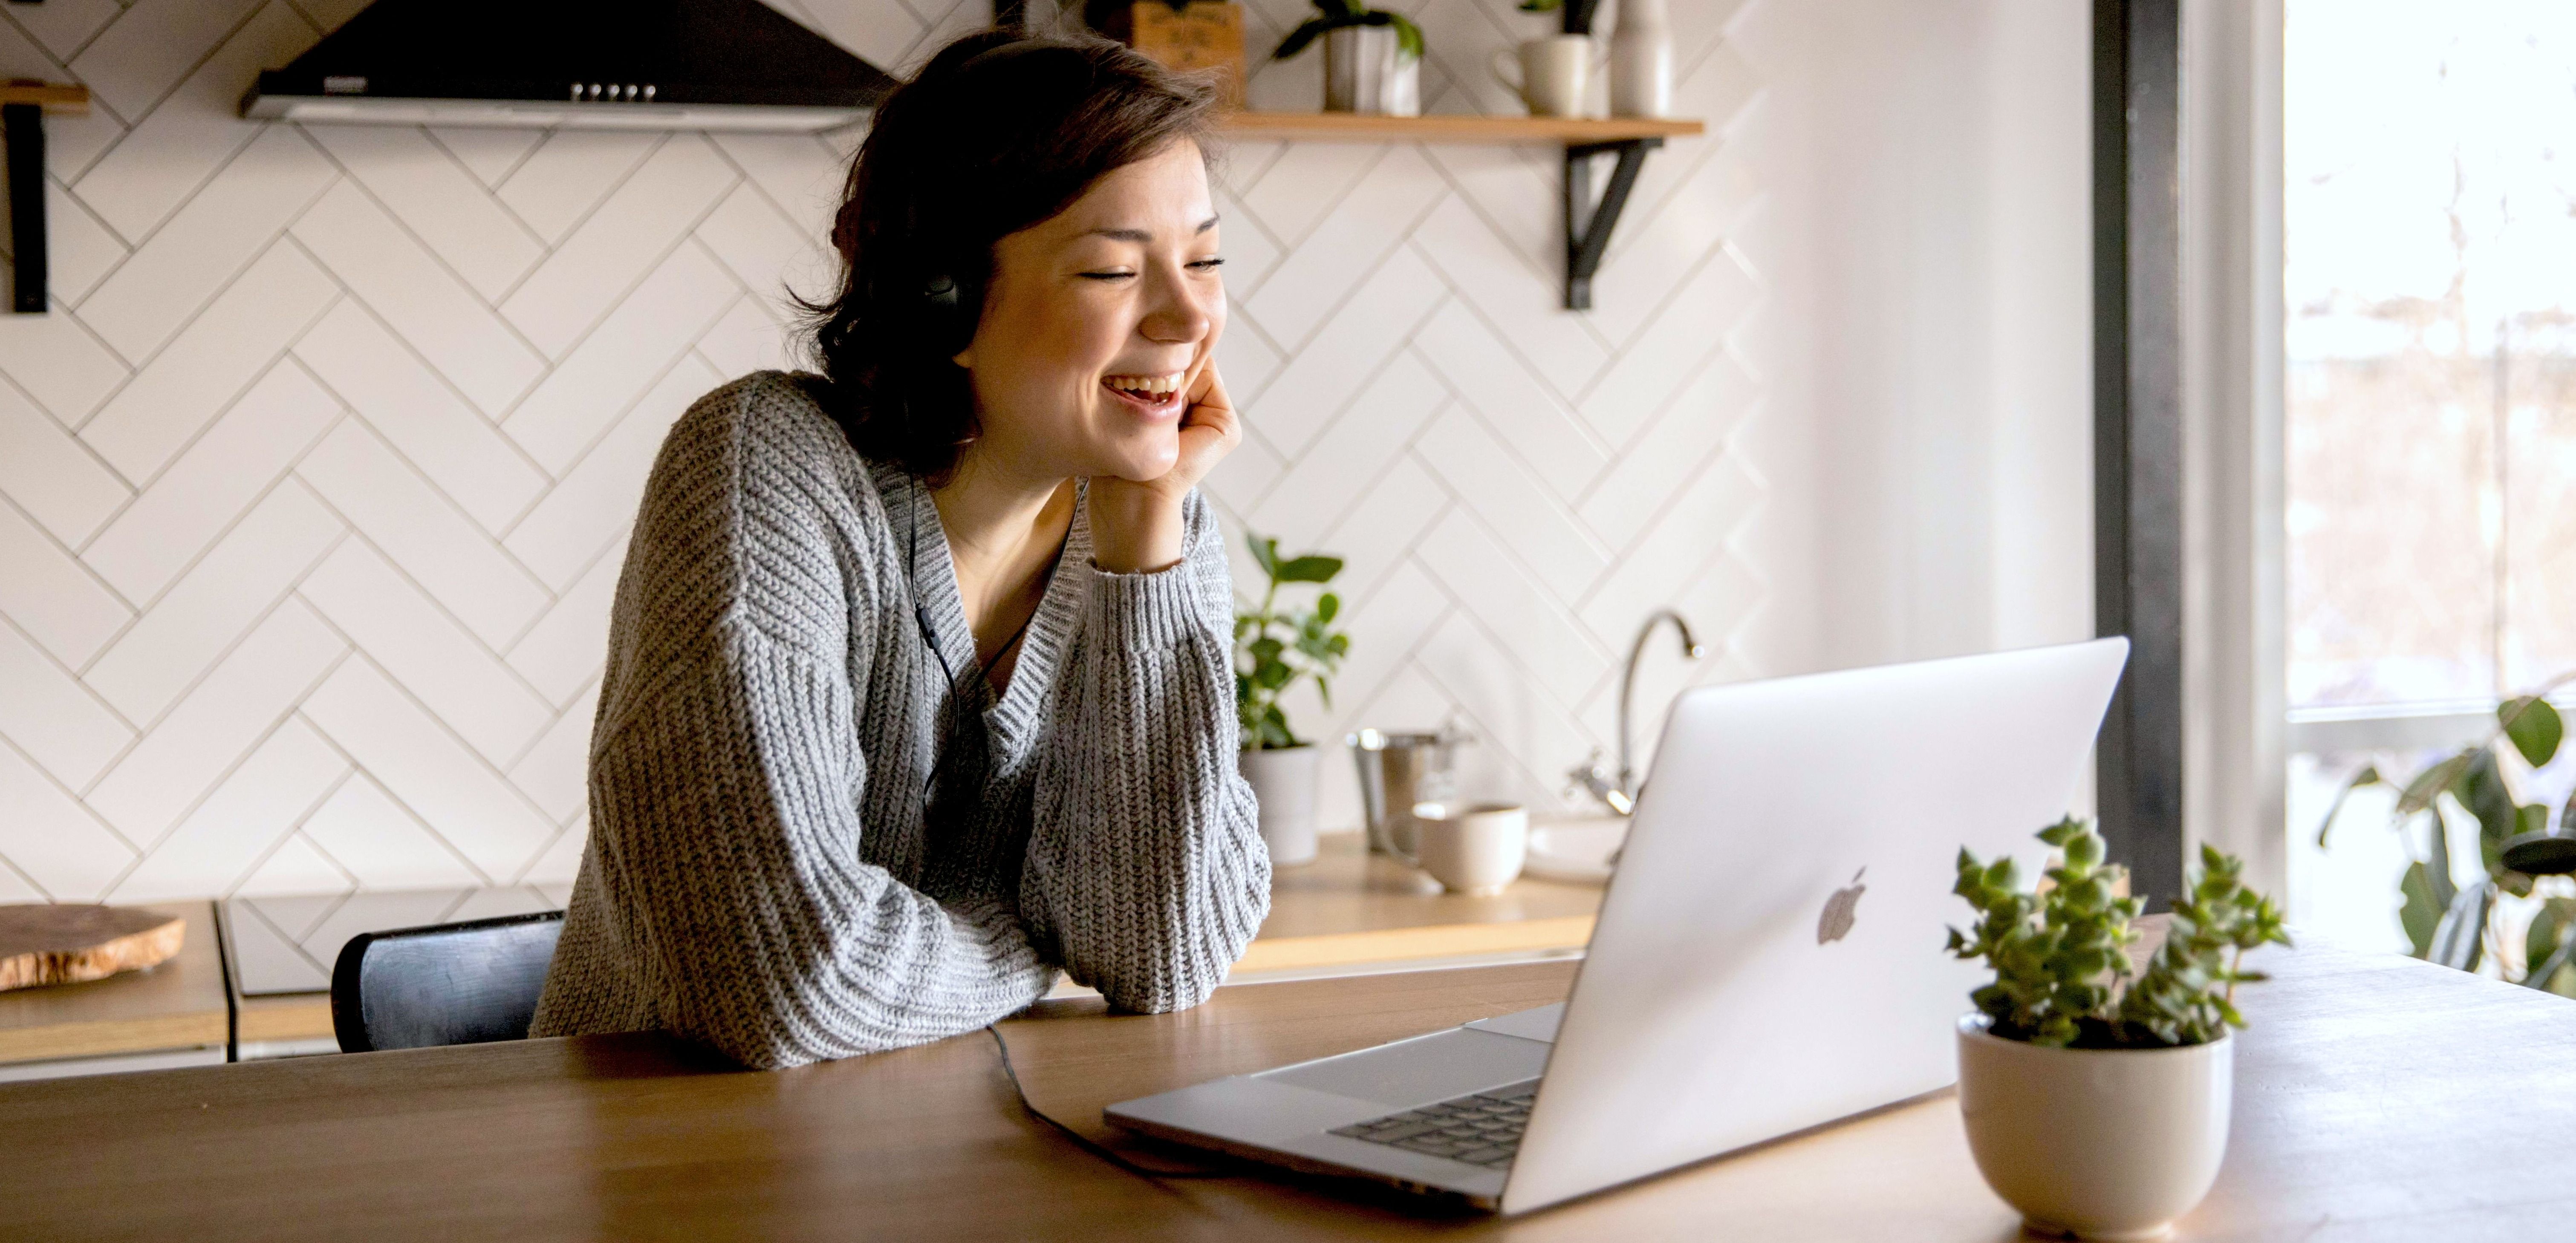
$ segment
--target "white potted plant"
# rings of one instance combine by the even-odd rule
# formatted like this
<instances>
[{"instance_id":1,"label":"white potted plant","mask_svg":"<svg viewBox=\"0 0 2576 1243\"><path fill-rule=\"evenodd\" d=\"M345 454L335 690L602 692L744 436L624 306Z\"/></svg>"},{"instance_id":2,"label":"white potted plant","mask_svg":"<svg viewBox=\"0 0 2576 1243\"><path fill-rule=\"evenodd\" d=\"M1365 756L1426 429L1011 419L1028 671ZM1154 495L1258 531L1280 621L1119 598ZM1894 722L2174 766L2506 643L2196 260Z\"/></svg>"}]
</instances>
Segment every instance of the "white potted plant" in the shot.
<instances>
[{"instance_id":1,"label":"white potted plant","mask_svg":"<svg viewBox=\"0 0 2576 1243\"><path fill-rule=\"evenodd\" d=\"M1360 0L1312 0L1318 12L1290 32L1272 55L1275 60L1291 59L1320 38L1325 46L1324 111L1400 116L1420 114L1419 70L1426 46L1421 28L1401 12L1373 9Z\"/></svg>"},{"instance_id":2,"label":"white potted plant","mask_svg":"<svg viewBox=\"0 0 2576 1243\"><path fill-rule=\"evenodd\" d=\"M1279 699L1302 677L1312 677L1324 702L1329 706L1329 679L1348 649L1348 636L1330 629L1341 602L1330 590L1321 592L1310 611L1281 608L1280 589L1289 584L1325 585L1343 569L1342 559L1314 552L1282 559L1275 539L1248 534L1249 548L1268 579L1257 610L1238 612L1234 628L1236 688L1241 737L1239 769L1256 794L1261 833L1275 865L1292 866L1313 861L1317 853L1315 821L1320 750L1293 734Z\"/></svg>"},{"instance_id":3,"label":"white potted plant","mask_svg":"<svg viewBox=\"0 0 2576 1243\"><path fill-rule=\"evenodd\" d=\"M1963 849L1954 891L1979 912L1973 931L1950 930L1949 950L1959 958L1986 961L1996 978L1970 995L1975 1009L1958 1023L1959 1101L1971 1149L1986 1182L2040 1234L2111 1240L2158 1238L2207 1194L2224 1156L2232 1095L2235 985L2264 978L2242 967L2243 952L2267 943L2289 944L2277 905L2241 886L2241 861L2204 846L2201 872L2174 906L2165 940L2139 971L2128 954L2140 902L2122 894L2125 869L2104 863L2105 845L2087 822L2068 818L2038 834L2062 853L2045 892L2024 893L2010 857L1984 864Z\"/></svg>"}]
</instances>

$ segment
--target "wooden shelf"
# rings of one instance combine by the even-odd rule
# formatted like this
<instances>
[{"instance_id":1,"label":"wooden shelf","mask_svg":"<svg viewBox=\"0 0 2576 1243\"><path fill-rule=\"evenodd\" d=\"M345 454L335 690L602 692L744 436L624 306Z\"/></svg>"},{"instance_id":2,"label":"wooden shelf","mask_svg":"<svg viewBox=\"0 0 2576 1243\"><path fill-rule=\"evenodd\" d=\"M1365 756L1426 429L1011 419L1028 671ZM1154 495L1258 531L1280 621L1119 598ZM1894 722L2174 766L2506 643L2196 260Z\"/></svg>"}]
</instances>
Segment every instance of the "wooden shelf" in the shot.
<instances>
[{"instance_id":1,"label":"wooden shelf","mask_svg":"<svg viewBox=\"0 0 2576 1243\"><path fill-rule=\"evenodd\" d=\"M1340 113L1235 112L1222 117L1222 132L1238 138L1306 141L1561 144L1564 158L1565 308L1578 311L1592 307L1591 283L1648 152L1671 138L1704 135L1705 122L1693 119L1588 118L1462 115L1403 117ZM1616 154L1617 164L1596 206L1591 190L1592 156Z\"/></svg>"},{"instance_id":2,"label":"wooden shelf","mask_svg":"<svg viewBox=\"0 0 2576 1243\"><path fill-rule=\"evenodd\" d=\"M19 104L37 105L48 113L67 115L87 115L92 94L87 87L79 84L51 84L28 79L11 79L0 83L0 106Z\"/></svg>"},{"instance_id":3,"label":"wooden shelf","mask_svg":"<svg viewBox=\"0 0 2576 1243\"><path fill-rule=\"evenodd\" d=\"M1238 138L1316 141L1482 143L1494 144L1615 142L1645 138L1689 137L1705 134L1705 122L1693 119L1574 118L1522 116L1443 115L1407 117L1336 113L1238 112L1223 117L1223 132Z\"/></svg>"}]
</instances>

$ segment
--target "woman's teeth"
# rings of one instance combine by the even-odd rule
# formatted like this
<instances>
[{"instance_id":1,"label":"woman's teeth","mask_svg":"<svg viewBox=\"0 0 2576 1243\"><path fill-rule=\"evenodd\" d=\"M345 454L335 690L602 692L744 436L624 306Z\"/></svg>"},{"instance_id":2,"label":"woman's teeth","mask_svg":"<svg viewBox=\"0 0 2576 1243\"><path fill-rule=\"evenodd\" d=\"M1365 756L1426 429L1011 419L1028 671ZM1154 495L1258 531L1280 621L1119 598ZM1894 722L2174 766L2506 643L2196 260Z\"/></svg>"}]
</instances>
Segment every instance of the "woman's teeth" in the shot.
<instances>
[{"instance_id":1,"label":"woman's teeth","mask_svg":"<svg viewBox=\"0 0 2576 1243\"><path fill-rule=\"evenodd\" d=\"M1143 395L1164 395L1177 391L1182 379L1182 372L1159 376L1111 376L1104 379L1103 383L1112 388Z\"/></svg>"}]
</instances>

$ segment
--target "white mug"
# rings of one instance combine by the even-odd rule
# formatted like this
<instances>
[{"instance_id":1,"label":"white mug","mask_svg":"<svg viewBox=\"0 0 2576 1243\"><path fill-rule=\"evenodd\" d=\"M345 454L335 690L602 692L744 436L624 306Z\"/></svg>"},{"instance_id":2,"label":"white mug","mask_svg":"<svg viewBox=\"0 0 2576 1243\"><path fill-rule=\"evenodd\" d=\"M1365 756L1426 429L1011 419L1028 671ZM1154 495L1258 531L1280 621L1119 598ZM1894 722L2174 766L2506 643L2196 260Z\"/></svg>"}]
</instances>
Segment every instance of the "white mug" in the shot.
<instances>
[{"instance_id":1,"label":"white mug","mask_svg":"<svg viewBox=\"0 0 2576 1243\"><path fill-rule=\"evenodd\" d=\"M1525 863L1529 814L1524 806L1504 803L1482 803L1460 809L1444 809L1428 804L1418 806L1415 813L1415 850L1411 861L1451 891L1477 896L1496 893L1519 876Z\"/></svg>"},{"instance_id":2,"label":"white mug","mask_svg":"<svg viewBox=\"0 0 2576 1243\"><path fill-rule=\"evenodd\" d=\"M1510 49L1496 50L1490 67L1496 81L1519 95L1534 116L1578 117L1585 115L1591 77L1603 60L1589 36L1566 34L1521 43L1516 54Z\"/></svg>"}]
</instances>

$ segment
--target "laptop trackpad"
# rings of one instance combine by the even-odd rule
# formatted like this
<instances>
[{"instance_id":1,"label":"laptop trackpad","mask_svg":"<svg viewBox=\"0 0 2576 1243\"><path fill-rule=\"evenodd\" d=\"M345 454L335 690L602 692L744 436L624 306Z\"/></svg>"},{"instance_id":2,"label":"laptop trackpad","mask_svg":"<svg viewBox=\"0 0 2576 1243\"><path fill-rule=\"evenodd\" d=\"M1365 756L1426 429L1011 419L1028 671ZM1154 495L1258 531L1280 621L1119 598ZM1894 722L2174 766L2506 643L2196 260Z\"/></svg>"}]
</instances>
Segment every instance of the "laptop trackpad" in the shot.
<instances>
[{"instance_id":1,"label":"laptop trackpad","mask_svg":"<svg viewBox=\"0 0 2576 1243\"><path fill-rule=\"evenodd\" d=\"M1254 1078L1407 1108L1536 1077L1543 1071L1551 1046L1543 1042L1462 1027L1391 1044L1256 1074Z\"/></svg>"},{"instance_id":2,"label":"laptop trackpad","mask_svg":"<svg viewBox=\"0 0 2576 1243\"><path fill-rule=\"evenodd\" d=\"M1464 1024L1469 1028L1553 1043L1566 1005L1561 1002Z\"/></svg>"}]
</instances>

